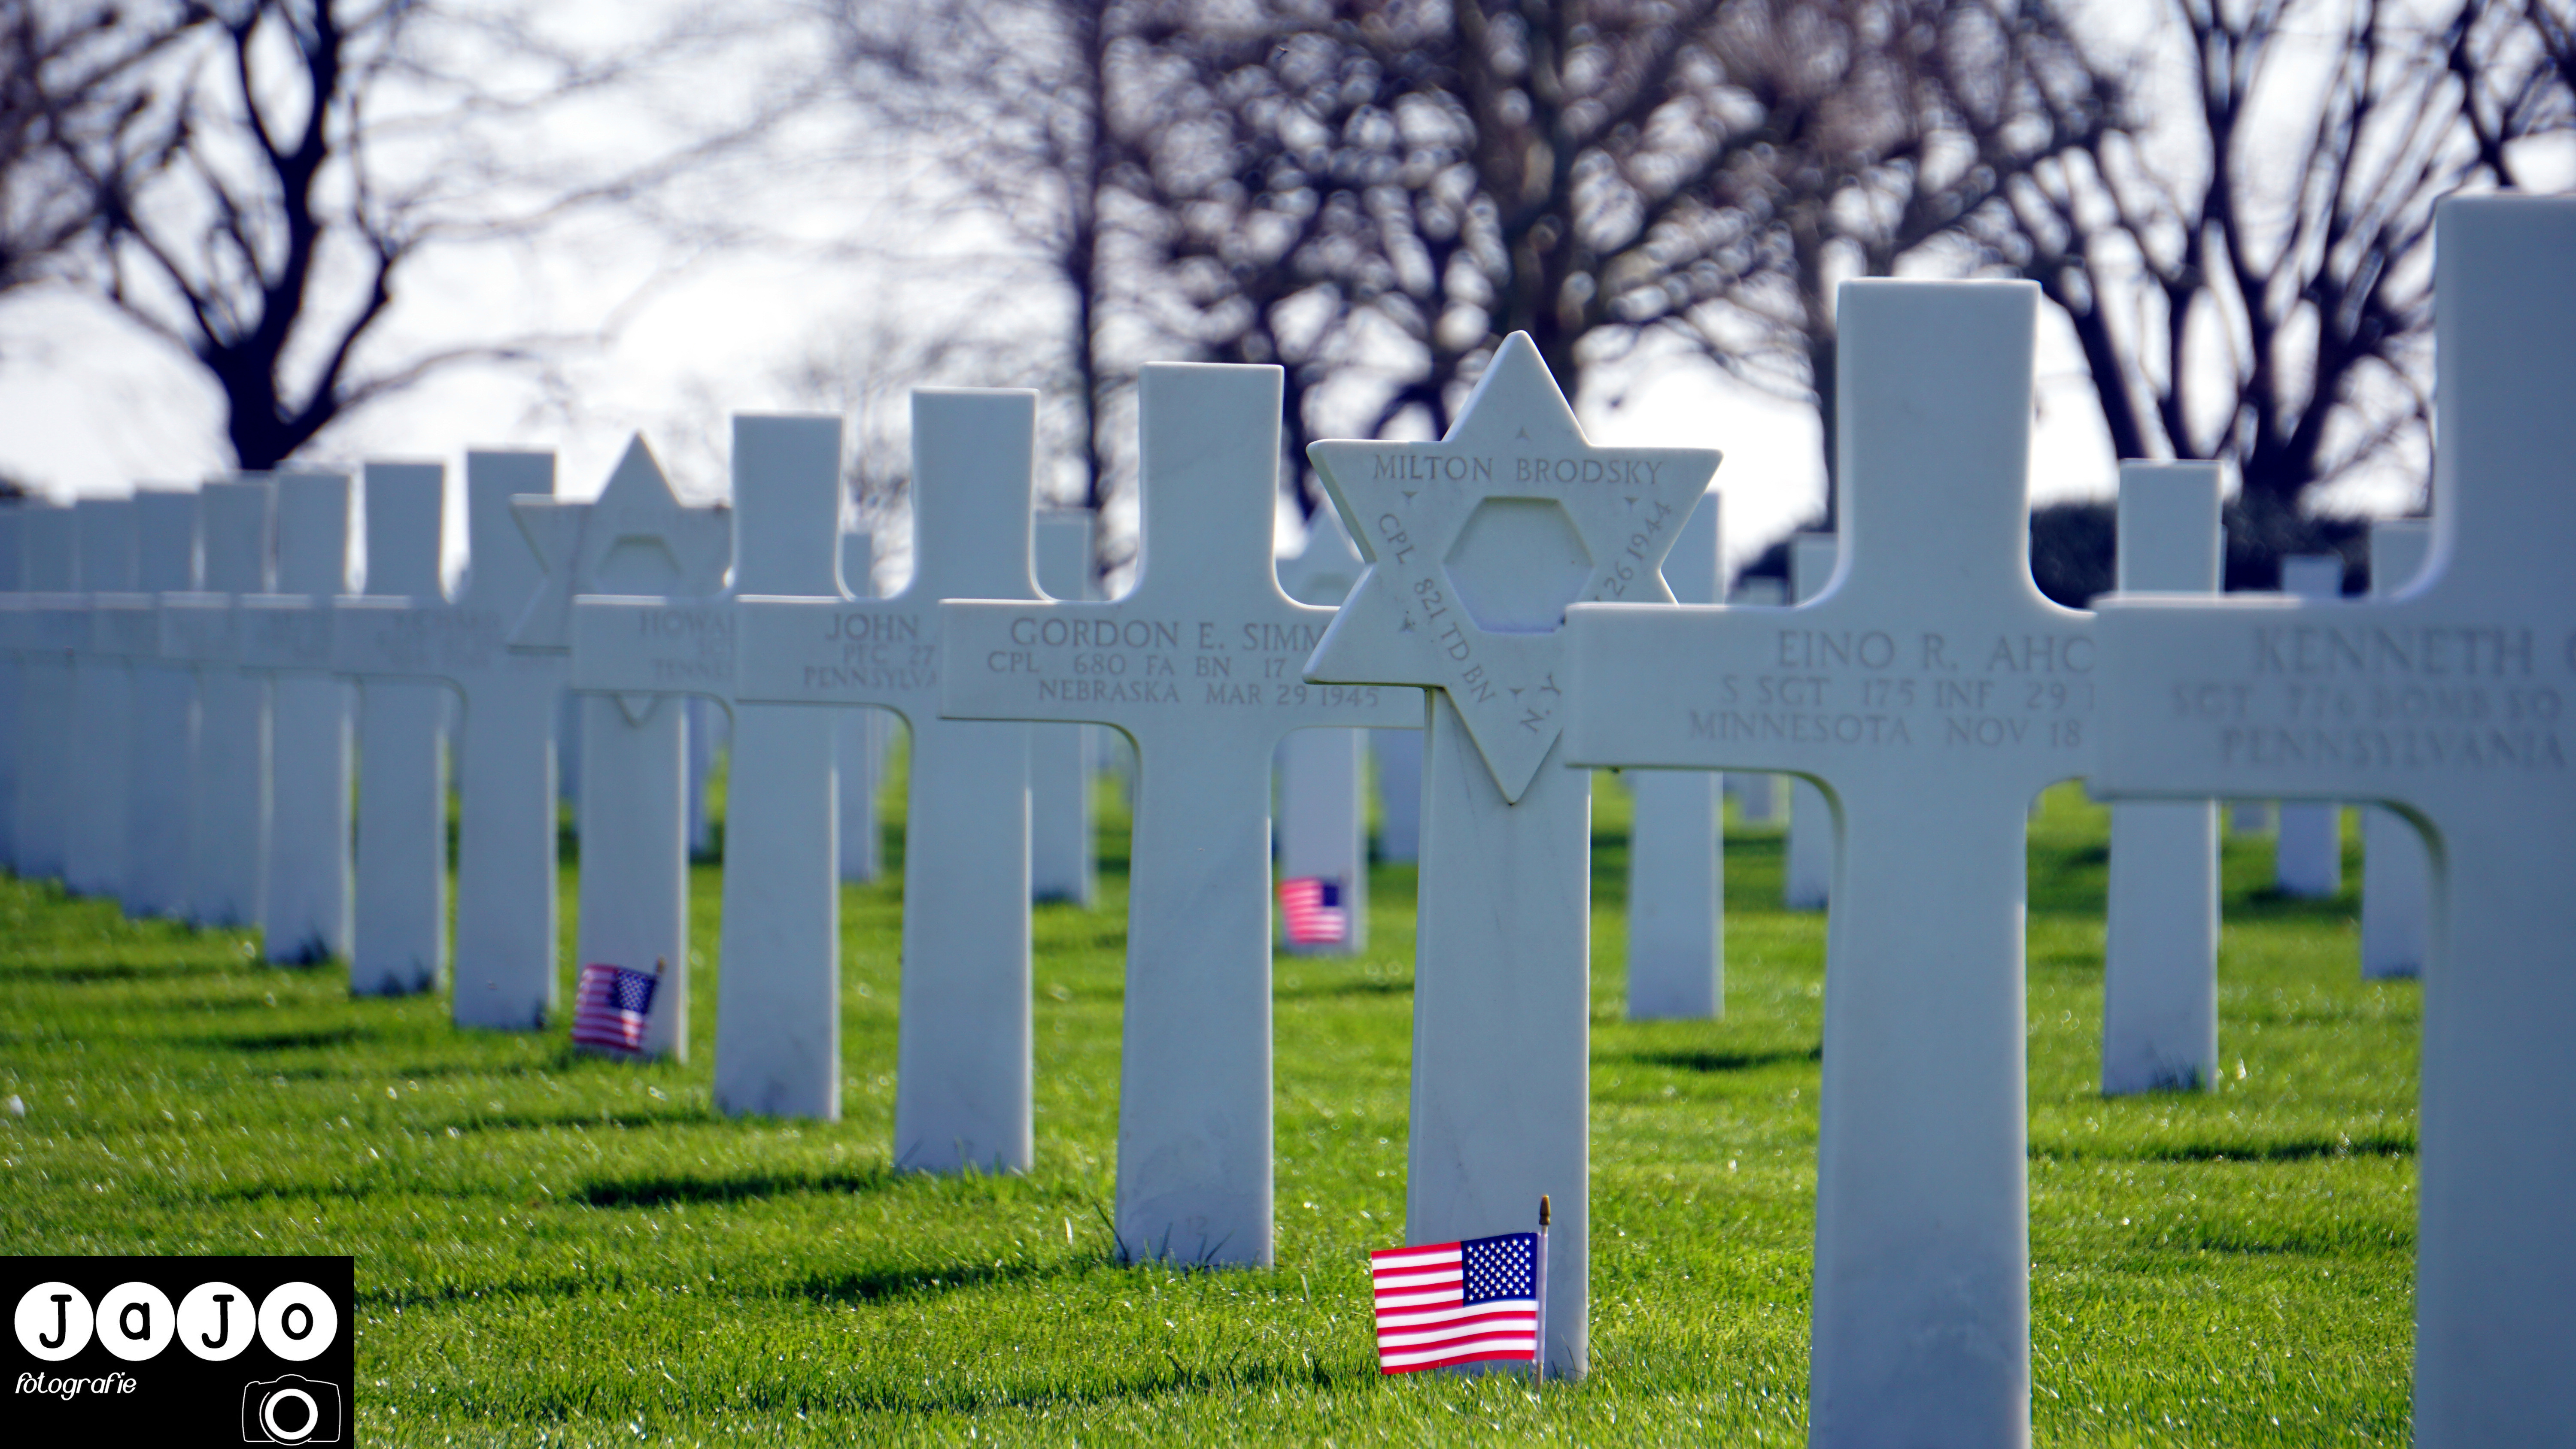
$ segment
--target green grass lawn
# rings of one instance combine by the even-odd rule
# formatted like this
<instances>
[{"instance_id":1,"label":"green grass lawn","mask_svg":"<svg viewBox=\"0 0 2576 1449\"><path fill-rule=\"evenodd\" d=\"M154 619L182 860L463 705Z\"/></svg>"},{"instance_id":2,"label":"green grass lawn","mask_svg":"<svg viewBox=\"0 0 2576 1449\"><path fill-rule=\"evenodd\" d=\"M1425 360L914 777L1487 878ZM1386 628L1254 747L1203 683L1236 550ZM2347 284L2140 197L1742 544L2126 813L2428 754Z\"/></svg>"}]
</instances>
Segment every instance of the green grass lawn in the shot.
<instances>
[{"instance_id":1,"label":"green grass lawn","mask_svg":"<svg viewBox=\"0 0 2576 1449\"><path fill-rule=\"evenodd\" d=\"M263 967L250 938L125 921L111 905L0 877L0 1084L27 1112L0 1116L0 1242L10 1253L350 1253L358 1259L358 1428L371 1443L1492 1441L1794 1444L1804 1433L1823 919L1778 910L1782 839L1738 828L1727 839L1727 1020L1707 1024L1622 1021L1626 794L1605 777L1596 792L1594 865L1592 1378L1578 1386L1374 1372L1364 1253L1402 1241L1413 902L1409 865L1373 873L1369 954L1355 961L1281 958L1276 970L1277 1269L1207 1273L1117 1266L1103 1217L1113 1186L1127 832L1113 806L1102 825L1103 905L1036 913L1038 1170L1024 1178L933 1179L890 1172L900 879L844 891L843 1122L722 1120L709 1109L719 872L692 872L697 1006L688 1061L635 1069L571 1053L564 1039L452 1031L443 999L350 1001L343 972ZM2034 822L2030 855L2029 1048L2035 1437L2046 1444L2313 1444L2403 1441L2408 1421L2418 989L2358 980L2354 898L2294 905L2268 893L2268 842L2229 842L2221 984L2222 1079L2212 1093L2107 1101L2096 1094L2106 813L2060 787ZM900 870L900 792L889 791L888 865ZM574 895L564 876L567 1001Z\"/></svg>"}]
</instances>

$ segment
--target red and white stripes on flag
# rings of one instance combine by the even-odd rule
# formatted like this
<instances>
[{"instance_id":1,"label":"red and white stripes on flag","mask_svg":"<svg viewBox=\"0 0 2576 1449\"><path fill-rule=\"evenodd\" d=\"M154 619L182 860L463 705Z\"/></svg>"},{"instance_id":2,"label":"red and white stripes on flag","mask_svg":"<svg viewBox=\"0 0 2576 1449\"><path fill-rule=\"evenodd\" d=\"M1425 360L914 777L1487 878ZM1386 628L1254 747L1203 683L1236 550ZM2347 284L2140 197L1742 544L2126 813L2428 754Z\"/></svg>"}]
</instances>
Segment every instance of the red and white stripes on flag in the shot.
<instances>
[{"instance_id":1,"label":"red and white stripes on flag","mask_svg":"<svg viewBox=\"0 0 2576 1449\"><path fill-rule=\"evenodd\" d=\"M1378 1344L1383 1374L1401 1373L1479 1360L1536 1360L1538 1338L1538 1233L1516 1234L1371 1253Z\"/></svg>"},{"instance_id":2,"label":"red and white stripes on flag","mask_svg":"<svg viewBox=\"0 0 2576 1449\"><path fill-rule=\"evenodd\" d=\"M1297 945L1338 945L1349 938L1348 913L1343 901L1343 887L1338 880L1322 877L1297 877L1282 880L1277 888L1289 941Z\"/></svg>"},{"instance_id":3,"label":"red and white stripes on flag","mask_svg":"<svg viewBox=\"0 0 2576 1449\"><path fill-rule=\"evenodd\" d=\"M571 1040L576 1044L630 1053L641 1053L658 978L653 975L598 962L583 966L577 990Z\"/></svg>"}]
</instances>

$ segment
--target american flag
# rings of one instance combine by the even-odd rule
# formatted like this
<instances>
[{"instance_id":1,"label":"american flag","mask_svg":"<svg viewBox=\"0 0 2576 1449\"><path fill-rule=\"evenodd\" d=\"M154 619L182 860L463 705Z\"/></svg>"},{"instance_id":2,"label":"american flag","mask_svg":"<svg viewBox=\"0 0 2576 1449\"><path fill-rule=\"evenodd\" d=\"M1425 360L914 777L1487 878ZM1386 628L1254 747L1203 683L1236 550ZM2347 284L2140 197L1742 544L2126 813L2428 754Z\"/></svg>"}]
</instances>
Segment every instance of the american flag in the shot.
<instances>
[{"instance_id":1,"label":"american flag","mask_svg":"<svg viewBox=\"0 0 2576 1449\"><path fill-rule=\"evenodd\" d=\"M640 1053L658 980L657 976L597 962L583 966L578 988L572 1034L574 1044Z\"/></svg>"},{"instance_id":2,"label":"american flag","mask_svg":"<svg viewBox=\"0 0 2576 1449\"><path fill-rule=\"evenodd\" d=\"M1375 1293L1375 1315L1382 1373L1393 1374L1479 1360L1536 1360L1538 1332L1538 1233L1517 1233L1460 1242L1372 1252L1371 1261Z\"/></svg>"},{"instance_id":3,"label":"american flag","mask_svg":"<svg viewBox=\"0 0 2576 1449\"><path fill-rule=\"evenodd\" d=\"M1348 937L1348 916L1343 904L1343 887L1338 880L1322 877L1300 877L1281 880L1278 891L1290 943L1300 945L1327 945L1342 943Z\"/></svg>"}]
</instances>

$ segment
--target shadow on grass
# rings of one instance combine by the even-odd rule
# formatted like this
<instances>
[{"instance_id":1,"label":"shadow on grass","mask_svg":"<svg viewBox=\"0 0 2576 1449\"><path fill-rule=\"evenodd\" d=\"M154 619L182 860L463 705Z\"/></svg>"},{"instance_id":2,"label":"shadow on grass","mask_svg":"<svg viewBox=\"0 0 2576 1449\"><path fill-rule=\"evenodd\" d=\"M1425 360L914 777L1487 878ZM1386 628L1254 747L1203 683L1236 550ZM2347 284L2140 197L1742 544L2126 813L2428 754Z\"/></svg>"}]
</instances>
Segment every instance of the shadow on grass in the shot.
<instances>
[{"instance_id":1,"label":"shadow on grass","mask_svg":"<svg viewBox=\"0 0 2576 1449\"><path fill-rule=\"evenodd\" d=\"M811 1276L787 1291L819 1304L855 1305L876 1303L899 1297L925 1296L1066 1277L1107 1261L1096 1257L1088 1260L1062 1261L1023 1260L981 1264L913 1265L866 1268Z\"/></svg>"},{"instance_id":2,"label":"shadow on grass","mask_svg":"<svg viewBox=\"0 0 2576 1449\"><path fill-rule=\"evenodd\" d=\"M244 1052L281 1052L324 1049L375 1041L381 1034L372 1028L356 1024L347 1025L295 1031L217 1034L171 1039L175 1045ZM383 1075L380 1067L373 1075Z\"/></svg>"},{"instance_id":3,"label":"shadow on grass","mask_svg":"<svg viewBox=\"0 0 2576 1449\"><path fill-rule=\"evenodd\" d=\"M580 1188L573 1198L594 1207L651 1209L675 1205L730 1204L802 1194L858 1194L880 1191L896 1184L901 1177L889 1168L880 1167L848 1172L817 1174L743 1174L719 1177L667 1175L593 1181Z\"/></svg>"},{"instance_id":4,"label":"shadow on grass","mask_svg":"<svg viewBox=\"0 0 2576 1449\"><path fill-rule=\"evenodd\" d=\"M1379 997L1409 995L1414 989L1413 979L1408 975L1403 977L1369 978L1274 986L1275 996L1295 998Z\"/></svg>"},{"instance_id":5,"label":"shadow on grass","mask_svg":"<svg viewBox=\"0 0 2576 1449\"><path fill-rule=\"evenodd\" d=\"M2033 1141L2029 1150L2033 1158L2064 1160L2200 1163L2280 1163L2335 1158L2417 1155L2417 1142L2411 1134L2367 1133L2357 1137L2340 1134L2333 1138L2298 1138L2269 1141L2158 1141L2100 1145Z\"/></svg>"},{"instance_id":6,"label":"shadow on grass","mask_svg":"<svg viewBox=\"0 0 2576 1449\"><path fill-rule=\"evenodd\" d=\"M555 1128L656 1128L711 1125L725 1121L710 1110L675 1104L669 1108L647 1112L568 1111L560 1114L486 1113L459 1118L450 1123L428 1123L429 1131L444 1127L458 1133L525 1131Z\"/></svg>"},{"instance_id":7,"label":"shadow on grass","mask_svg":"<svg viewBox=\"0 0 2576 1449\"><path fill-rule=\"evenodd\" d=\"M0 984L49 985L85 985L169 981L222 976L232 968L226 963L111 963L91 962L52 964L13 962L0 967Z\"/></svg>"},{"instance_id":8,"label":"shadow on grass","mask_svg":"<svg viewBox=\"0 0 2576 1449\"><path fill-rule=\"evenodd\" d=\"M1724 1073L1757 1070L1779 1066L1821 1062L1821 1045L1814 1047L1732 1051L1666 1051L1629 1053L1626 1059L1637 1063L1705 1073Z\"/></svg>"}]
</instances>

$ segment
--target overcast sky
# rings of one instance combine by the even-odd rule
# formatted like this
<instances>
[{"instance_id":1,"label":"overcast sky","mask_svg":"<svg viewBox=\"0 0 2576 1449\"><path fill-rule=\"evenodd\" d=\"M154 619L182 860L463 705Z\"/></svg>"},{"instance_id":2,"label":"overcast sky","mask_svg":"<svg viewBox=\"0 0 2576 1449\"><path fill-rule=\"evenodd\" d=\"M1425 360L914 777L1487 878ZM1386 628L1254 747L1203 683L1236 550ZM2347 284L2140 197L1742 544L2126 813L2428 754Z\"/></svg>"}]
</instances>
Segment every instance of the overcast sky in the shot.
<instances>
[{"instance_id":1,"label":"overcast sky","mask_svg":"<svg viewBox=\"0 0 2576 1449\"><path fill-rule=\"evenodd\" d=\"M406 276L387 328L391 342L458 336L499 317L535 331L593 333L614 317L615 327L598 346L565 351L545 382L523 369L460 368L349 419L306 450L313 460L434 459L450 464L451 507L461 507L460 458L468 447L507 445L554 450L560 491L579 498L597 493L627 436L641 428L685 489L720 492L725 416L797 405L786 374L843 320L898 297L934 317L942 298L898 283L903 267L872 258L901 251L920 225L887 198L899 188L855 162L841 169L807 167L731 197L797 244L686 261L661 244L598 227L539 246L451 253ZM219 410L211 385L165 346L75 296L34 292L0 303L0 470L55 498L123 494L141 483L192 485L223 467ZM1606 444L1718 447L1730 569L1821 509L1823 482L1815 418L1806 407L1759 394L1697 363L1666 361L1634 376L1601 376L1577 403L1595 443ZM2044 308L2032 480L2034 500L2110 495L2116 468L2070 332ZM2405 506L2417 480L2385 475L2346 490L2349 503L2379 512ZM609 6L591 24L614 27L627 12ZM1043 325L1049 301L1032 297L1032 326Z\"/></svg>"}]
</instances>

